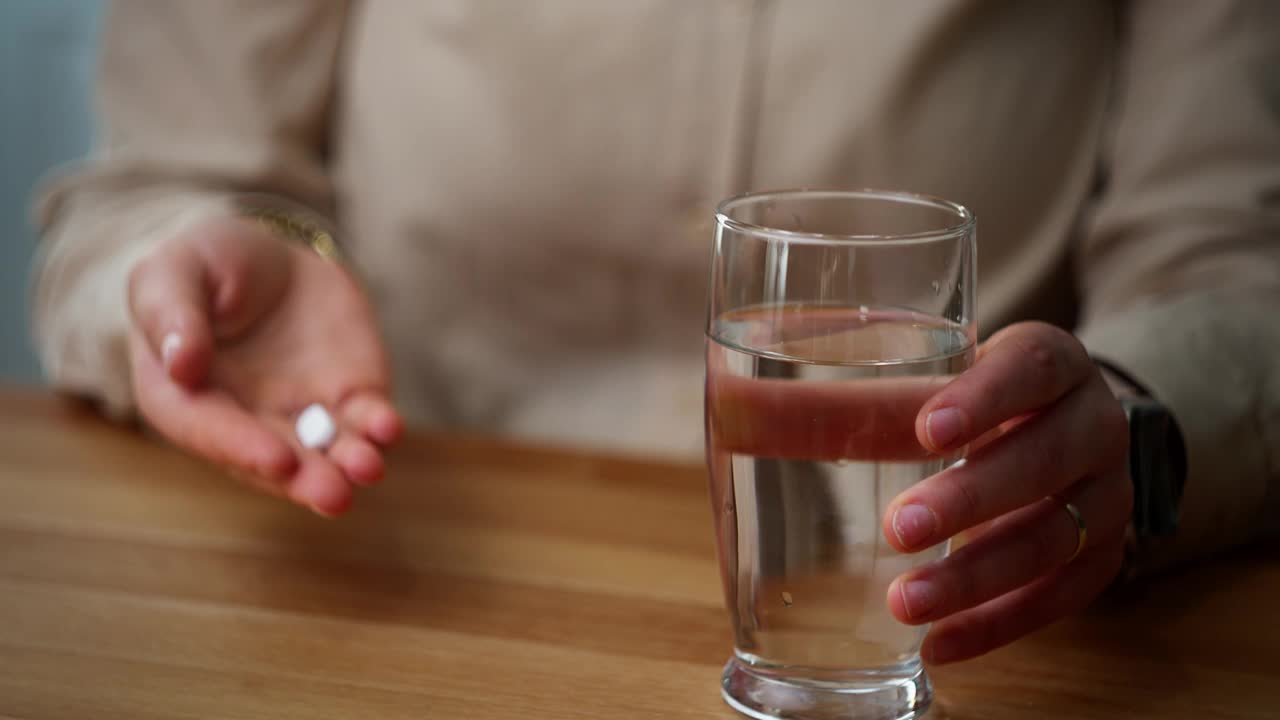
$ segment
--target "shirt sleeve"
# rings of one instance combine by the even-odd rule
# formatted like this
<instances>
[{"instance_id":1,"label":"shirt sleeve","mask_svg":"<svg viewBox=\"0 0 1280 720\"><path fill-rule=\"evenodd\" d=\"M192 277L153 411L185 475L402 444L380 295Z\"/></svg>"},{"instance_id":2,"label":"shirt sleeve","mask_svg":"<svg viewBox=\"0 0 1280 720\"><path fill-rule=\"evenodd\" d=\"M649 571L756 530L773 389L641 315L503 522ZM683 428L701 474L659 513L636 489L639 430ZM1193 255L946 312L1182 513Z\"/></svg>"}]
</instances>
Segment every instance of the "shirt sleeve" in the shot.
<instances>
[{"instance_id":1,"label":"shirt sleeve","mask_svg":"<svg viewBox=\"0 0 1280 720\"><path fill-rule=\"evenodd\" d=\"M135 263L157 245L199 220L233 211L235 197L248 192L304 207L322 217L331 216L333 192L326 161L335 72L348 8L342 2L226 0L118 0L110 5L103 32L98 84L99 132L91 158L48 182L37 201L36 219L43 236L33 271L35 343L48 377L56 387L98 398L113 415L133 409L125 338L130 321L125 299L128 276Z\"/></svg>"},{"instance_id":2,"label":"shirt sleeve","mask_svg":"<svg viewBox=\"0 0 1280 720\"><path fill-rule=\"evenodd\" d=\"M1280 517L1280 231L1280 4L1263 0L1204 0L1176 3L1151 0L1127 5L1121 67L1109 144L1103 160L1104 191L1086 226L1075 260L1084 299L1080 336L1092 354L1125 370L1173 411L1187 443L1188 476L1177 537L1138 558L1139 565L1153 568L1197 556L1277 530Z\"/></svg>"}]
</instances>

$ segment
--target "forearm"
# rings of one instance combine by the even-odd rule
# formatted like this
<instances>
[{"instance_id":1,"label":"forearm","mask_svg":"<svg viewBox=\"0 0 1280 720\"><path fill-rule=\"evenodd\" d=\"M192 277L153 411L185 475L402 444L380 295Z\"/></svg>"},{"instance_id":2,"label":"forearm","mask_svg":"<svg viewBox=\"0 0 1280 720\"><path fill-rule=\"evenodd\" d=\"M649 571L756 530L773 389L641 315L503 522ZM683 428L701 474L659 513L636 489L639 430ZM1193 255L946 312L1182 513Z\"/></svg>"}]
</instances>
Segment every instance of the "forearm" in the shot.
<instances>
[{"instance_id":1,"label":"forearm","mask_svg":"<svg viewBox=\"0 0 1280 720\"><path fill-rule=\"evenodd\" d=\"M130 270L155 247L205 219L234 212L236 198L243 193L266 193L323 214L329 208L333 189L323 157L334 68L346 15L346 3L285 3L246 7L224 3L120 1L112 4L104 27L99 75L100 141L91 160L49 187L42 197L38 214L44 236L33 277L37 345L47 371L56 386L97 396L115 413L129 410L132 400L124 338L129 321L126 292Z\"/></svg>"}]
</instances>

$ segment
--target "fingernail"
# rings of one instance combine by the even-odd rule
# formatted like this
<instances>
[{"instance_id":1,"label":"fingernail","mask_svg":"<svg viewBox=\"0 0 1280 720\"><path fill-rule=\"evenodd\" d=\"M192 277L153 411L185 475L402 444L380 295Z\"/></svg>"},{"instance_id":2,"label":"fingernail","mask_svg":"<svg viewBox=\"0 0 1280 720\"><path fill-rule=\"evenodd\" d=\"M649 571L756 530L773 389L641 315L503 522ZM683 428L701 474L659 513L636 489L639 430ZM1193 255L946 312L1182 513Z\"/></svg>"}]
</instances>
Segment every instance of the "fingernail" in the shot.
<instances>
[{"instance_id":1,"label":"fingernail","mask_svg":"<svg viewBox=\"0 0 1280 720\"><path fill-rule=\"evenodd\" d=\"M943 449L949 447L961 434L963 430L963 419L959 410L955 408L944 408L930 413L926 419L926 432L930 442L935 449Z\"/></svg>"},{"instance_id":2,"label":"fingernail","mask_svg":"<svg viewBox=\"0 0 1280 720\"><path fill-rule=\"evenodd\" d=\"M164 336L161 346L161 355L163 364L166 370L170 369L173 363L175 357L182 344L182 339L180 334L176 332L170 332Z\"/></svg>"},{"instance_id":3,"label":"fingernail","mask_svg":"<svg viewBox=\"0 0 1280 720\"><path fill-rule=\"evenodd\" d=\"M910 504L901 507L896 510L893 517L892 524L895 533L900 542L904 547L913 548L922 544L931 538L937 530L937 520L933 512L927 506L916 504Z\"/></svg>"},{"instance_id":4,"label":"fingernail","mask_svg":"<svg viewBox=\"0 0 1280 720\"><path fill-rule=\"evenodd\" d=\"M911 580L899 585L900 595L908 618L917 619L925 616L937 607L941 599L937 586L931 582L920 580Z\"/></svg>"}]
</instances>

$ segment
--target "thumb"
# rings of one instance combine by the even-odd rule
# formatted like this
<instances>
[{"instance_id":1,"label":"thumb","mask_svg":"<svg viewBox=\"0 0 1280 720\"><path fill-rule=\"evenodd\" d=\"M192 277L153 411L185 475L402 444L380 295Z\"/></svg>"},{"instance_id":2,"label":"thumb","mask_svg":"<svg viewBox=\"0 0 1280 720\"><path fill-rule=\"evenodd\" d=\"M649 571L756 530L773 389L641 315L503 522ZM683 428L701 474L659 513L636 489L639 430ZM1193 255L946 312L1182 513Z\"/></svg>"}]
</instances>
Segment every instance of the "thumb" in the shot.
<instances>
[{"instance_id":1,"label":"thumb","mask_svg":"<svg viewBox=\"0 0 1280 720\"><path fill-rule=\"evenodd\" d=\"M209 315L210 304L208 275L202 258L189 243L171 241L137 264L130 273L128 291L129 306L134 324L140 328L151 350L160 360L167 374L177 383L191 389L204 381L212 359L213 341Z\"/></svg>"}]
</instances>

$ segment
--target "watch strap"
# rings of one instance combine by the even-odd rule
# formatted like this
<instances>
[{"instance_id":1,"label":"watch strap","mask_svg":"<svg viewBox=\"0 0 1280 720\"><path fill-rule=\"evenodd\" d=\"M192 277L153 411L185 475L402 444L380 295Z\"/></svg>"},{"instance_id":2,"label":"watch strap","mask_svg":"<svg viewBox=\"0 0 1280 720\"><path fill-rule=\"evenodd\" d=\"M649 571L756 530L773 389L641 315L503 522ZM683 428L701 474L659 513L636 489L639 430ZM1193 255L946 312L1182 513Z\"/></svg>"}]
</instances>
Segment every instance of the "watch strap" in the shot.
<instances>
[{"instance_id":1,"label":"watch strap","mask_svg":"<svg viewBox=\"0 0 1280 720\"><path fill-rule=\"evenodd\" d=\"M1129 421L1129 472L1134 485L1133 528L1138 538L1173 535L1177 528L1181 501L1187 473L1185 445L1180 429L1169 410L1156 400L1146 396L1134 396L1120 399Z\"/></svg>"}]
</instances>

